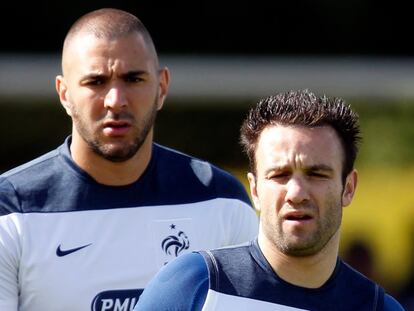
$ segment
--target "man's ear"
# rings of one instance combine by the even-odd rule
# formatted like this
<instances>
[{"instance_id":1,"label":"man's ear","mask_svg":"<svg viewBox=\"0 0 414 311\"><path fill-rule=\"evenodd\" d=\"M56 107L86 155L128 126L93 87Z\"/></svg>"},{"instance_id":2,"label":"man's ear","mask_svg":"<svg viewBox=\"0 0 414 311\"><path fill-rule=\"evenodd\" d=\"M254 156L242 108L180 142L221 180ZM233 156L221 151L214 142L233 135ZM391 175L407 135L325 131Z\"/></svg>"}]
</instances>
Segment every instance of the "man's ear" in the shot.
<instances>
[{"instance_id":1,"label":"man's ear","mask_svg":"<svg viewBox=\"0 0 414 311\"><path fill-rule=\"evenodd\" d=\"M253 203L256 210L260 212L260 201L258 197L257 188L257 183L256 176L252 173L250 171L247 175L247 177L249 182L250 192Z\"/></svg>"},{"instance_id":2,"label":"man's ear","mask_svg":"<svg viewBox=\"0 0 414 311\"><path fill-rule=\"evenodd\" d=\"M67 87L67 83L62 75L58 75L55 80L55 86L61 103L66 112L69 116L72 116L71 105L69 98L69 92Z\"/></svg>"},{"instance_id":3,"label":"man's ear","mask_svg":"<svg viewBox=\"0 0 414 311\"><path fill-rule=\"evenodd\" d=\"M167 96L168 91L170 82L170 73L168 68L166 67L165 67L159 71L159 82L158 97L159 95L158 102L158 110L161 110L163 106L165 100Z\"/></svg>"},{"instance_id":4,"label":"man's ear","mask_svg":"<svg viewBox=\"0 0 414 311\"><path fill-rule=\"evenodd\" d=\"M350 205L354 196L356 189L358 178L358 174L356 170L355 169L350 173L349 173L346 179L342 196L342 206L344 207Z\"/></svg>"}]
</instances>

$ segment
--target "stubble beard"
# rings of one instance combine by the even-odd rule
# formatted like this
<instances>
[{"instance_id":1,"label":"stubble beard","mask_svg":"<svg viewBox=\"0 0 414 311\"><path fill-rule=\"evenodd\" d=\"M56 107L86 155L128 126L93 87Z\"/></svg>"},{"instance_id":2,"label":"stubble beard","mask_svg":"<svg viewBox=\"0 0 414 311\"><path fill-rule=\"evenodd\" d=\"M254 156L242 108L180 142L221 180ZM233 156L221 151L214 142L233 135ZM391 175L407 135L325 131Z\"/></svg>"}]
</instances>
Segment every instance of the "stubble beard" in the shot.
<instances>
[{"instance_id":1,"label":"stubble beard","mask_svg":"<svg viewBox=\"0 0 414 311\"><path fill-rule=\"evenodd\" d=\"M311 232L301 232L299 236L292 237L292 233L288 232L289 233L284 232L283 227L281 223L273 229L272 238L273 242L278 250L286 255L296 257L303 257L315 255L323 249L333 237L339 229L342 219L342 207L339 201L330 202L329 212L324 219L319 219L316 225L316 229Z\"/></svg>"},{"instance_id":2,"label":"stubble beard","mask_svg":"<svg viewBox=\"0 0 414 311\"><path fill-rule=\"evenodd\" d=\"M87 130L87 126L80 116L75 111L73 114L73 119L77 130L82 138L93 152L99 156L111 162L124 162L132 158L140 149L144 143L153 127L155 122L158 110L157 107L157 101L155 98L153 107L138 126L134 124L132 129L137 133L131 143L126 143L120 148L113 148L104 143L94 134ZM121 113L110 117L113 119L118 119L126 117L131 120L135 120L132 116Z\"/></svg>"}]
</instances>

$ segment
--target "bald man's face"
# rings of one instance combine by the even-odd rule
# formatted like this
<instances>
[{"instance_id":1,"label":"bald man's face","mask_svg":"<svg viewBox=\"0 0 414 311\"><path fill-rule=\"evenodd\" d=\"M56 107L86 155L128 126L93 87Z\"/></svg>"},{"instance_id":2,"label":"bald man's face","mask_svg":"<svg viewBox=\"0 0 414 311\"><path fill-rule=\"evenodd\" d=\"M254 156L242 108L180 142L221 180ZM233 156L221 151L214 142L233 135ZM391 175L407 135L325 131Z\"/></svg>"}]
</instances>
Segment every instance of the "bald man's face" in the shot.
<instances>
[{"instance_id":1,"label":"bald man's face","mask_svg":"<svg viewBox=\"0 0 414 311\"><path fill-rule=\"evenodd\" d=\"M144 143L151 143L153 125L157 111L161 108L168 89L169 75L167 69L159 70L153 50L148 48L141 34L133 33L126 36L110 40L103 38L97 38L91 34L77 34L65 48L62 61L64 76L57 77L56 85L62 104L73 121L73 134L72 143L76 148L71 149L82 152L93 152L111 161L124 161L132 158Z\"/></svg>"}]
</instances>

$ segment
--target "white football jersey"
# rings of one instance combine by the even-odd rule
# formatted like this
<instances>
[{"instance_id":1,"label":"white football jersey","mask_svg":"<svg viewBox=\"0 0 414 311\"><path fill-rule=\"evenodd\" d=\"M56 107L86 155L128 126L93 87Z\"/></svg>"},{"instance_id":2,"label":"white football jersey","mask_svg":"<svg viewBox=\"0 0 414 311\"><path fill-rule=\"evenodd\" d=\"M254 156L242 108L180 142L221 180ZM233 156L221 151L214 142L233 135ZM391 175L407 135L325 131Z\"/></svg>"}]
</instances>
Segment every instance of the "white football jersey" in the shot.
<instances>
[{"instance_id":1,"label":"white football jersey","mask_svg":"<svg viewBox=\"0 0 414 311\"><path fill-rule=\"evenodd\" d=\"M154 144L152 158L147 169L138 181L128 186L113 187L98 184L72 161L69 150L70 138L61 147L35 160L4 174L0 177L0 311L93 310L132 310L145 286L160 268L177 256L194 250L207 249L236 244L252 239L257 233L258 223L256 215L241 184L232 176L210 164Z\"/></svg>"}]
</instances>

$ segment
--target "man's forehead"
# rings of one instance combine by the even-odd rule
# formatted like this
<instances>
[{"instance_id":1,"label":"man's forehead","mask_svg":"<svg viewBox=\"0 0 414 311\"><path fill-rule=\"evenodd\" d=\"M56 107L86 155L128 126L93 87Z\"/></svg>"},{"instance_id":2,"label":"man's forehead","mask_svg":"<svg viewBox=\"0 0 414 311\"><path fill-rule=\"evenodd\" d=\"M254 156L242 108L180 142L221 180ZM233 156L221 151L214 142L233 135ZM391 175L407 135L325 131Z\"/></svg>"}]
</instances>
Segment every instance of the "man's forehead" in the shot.
<instances>
[{"instance_id":1,"label":"man's forehead","mask_svg":"<svg viewBox=\"0 0 414 311\"><path fill-rule=\"evenodd\" d=\"M255 156L260 155L265 156L269 161L276 162L283 166L292 161L297 161L305 163L308 165L314 165L321 161L324 162L328 160L328 162L335 161L334 157L340 161L342 157L342 148L340 140L334 129L328 126L312 128L301 126L282 126L278 125L265 128L261 134Z\"/></svg>"},{"instance_id":2,"label":"man's forehead","mask_svg":"<svg viewBox=\"0 0 414 311\"><path fill-rule=\"evenodd\" d=\"M274 124L265 127L260 134L259 139L269 140L274 140L278 141L292 137L296 137L299 141L314 141L322 137L329 138L330 141L337 140L339 141L339 137L335 130L332 126L326 125L317 126L295 125Z\"/></svg>"},{"instance_id":3,"label":"man's forehead","mask_svg":"<svg viewBox=\"0 0 414 311\"><path fill-rule=\"evenodd\" d=\"M65 42L64 49L70 49L75 46L82 45L86 42L91 41L114 42L119 40L126 39L138 42L146 47L147 43L144 37L141 33L137 32L133 32L117 35L116 36L94 31L92 30L85 29L76 32L67 38Z\"/></svg>"},{"instance_id":4,"label":"man's forehead","mask_svg":"<svg viewBox=\"0 0 414 311\"><path fill-rule=\"evenodd\" d=\"M72 38L71 42L66 47L62 56L62 62L63 70L67 71L74 61L83 59L84 65L88 64L92 67L95 62L97 66L101 65L98 61L100 57L106 64L112 56L109 55L115 51L116 55L113 57L117 58L121 50L122 53L121 57L124 61L128 60L135 64L141 64L143 60L154 60L154 56L146 44L146 43L141 34L137 33L134 33L114 39L108 38L102 38L97 36L91 32L85 32ZM119 45L128 46L128 49L119 49ZM155 64L157 64L156 57L155 59Z\"/></svg>"}]
</instances>

